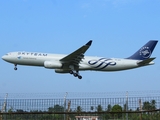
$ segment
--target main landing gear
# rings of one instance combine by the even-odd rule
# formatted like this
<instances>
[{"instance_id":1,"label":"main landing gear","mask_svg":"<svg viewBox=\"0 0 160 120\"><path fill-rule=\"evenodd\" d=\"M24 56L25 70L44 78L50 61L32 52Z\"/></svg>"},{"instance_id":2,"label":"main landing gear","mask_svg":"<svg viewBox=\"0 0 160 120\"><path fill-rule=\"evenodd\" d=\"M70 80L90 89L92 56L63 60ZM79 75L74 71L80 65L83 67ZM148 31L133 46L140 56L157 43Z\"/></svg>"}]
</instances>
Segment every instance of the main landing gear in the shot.
<instances>
[{"instance_id":1,"label":"main landing gear","mask_svg":"<svg viewBox=\"0 0 160 120\"><path fill-rule=\"evenodd\" d=\"M82 79L82 77L77 70L75 73L72 69L70 72L71 75L72 73L74 77L79 77L77 78Z\"/></svg>"},{"instance_id":2,"label":"main landing gear","mask_svg":"<svg viewBox=\"0 0 160 120\"><path fill-rule=\"evenodd\" d=\"M14 70L17 70L17 64L14 64L15 68L14 66Z\"/></svg>"}]
</instances>

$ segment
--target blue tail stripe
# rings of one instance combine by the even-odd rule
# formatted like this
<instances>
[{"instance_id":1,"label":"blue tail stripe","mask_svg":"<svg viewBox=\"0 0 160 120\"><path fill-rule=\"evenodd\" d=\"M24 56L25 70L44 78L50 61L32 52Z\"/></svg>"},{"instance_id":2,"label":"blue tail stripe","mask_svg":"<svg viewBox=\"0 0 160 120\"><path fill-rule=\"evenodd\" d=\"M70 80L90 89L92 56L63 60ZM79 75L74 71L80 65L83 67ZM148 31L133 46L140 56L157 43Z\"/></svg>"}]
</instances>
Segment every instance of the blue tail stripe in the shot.
<instances>
[{"instance_id":1,"label":"blue tail stripe","mask_svg":"<svg viewBox=\"0 0 160 120\"><path fill-rule=\"evenodd\" d=\"M143 60L150 58L151 55L158 41L156 40L151 40L142 47L135 53L131 56L126 59L130 59Z\"/></svg>"}]
</instances>

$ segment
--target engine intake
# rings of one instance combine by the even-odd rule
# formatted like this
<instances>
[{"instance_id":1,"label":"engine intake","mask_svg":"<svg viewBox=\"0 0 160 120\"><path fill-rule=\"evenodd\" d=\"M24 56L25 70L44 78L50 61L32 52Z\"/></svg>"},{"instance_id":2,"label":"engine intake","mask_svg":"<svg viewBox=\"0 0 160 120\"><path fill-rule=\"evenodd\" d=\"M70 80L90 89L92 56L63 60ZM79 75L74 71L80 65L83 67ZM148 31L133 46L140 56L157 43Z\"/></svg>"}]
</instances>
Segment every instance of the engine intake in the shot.
<instances>
[{"instance_id":1,"label":"engine intake","mask_svg":"<svg viewBox=\"0 0 160 120\"><path fill-rule=\"evenodd\" d=\"M44 67L49 69L53 69L60 68L62 67L62 63L58 61L45 61L44 63Z\"/></svg>"}]
</instances>

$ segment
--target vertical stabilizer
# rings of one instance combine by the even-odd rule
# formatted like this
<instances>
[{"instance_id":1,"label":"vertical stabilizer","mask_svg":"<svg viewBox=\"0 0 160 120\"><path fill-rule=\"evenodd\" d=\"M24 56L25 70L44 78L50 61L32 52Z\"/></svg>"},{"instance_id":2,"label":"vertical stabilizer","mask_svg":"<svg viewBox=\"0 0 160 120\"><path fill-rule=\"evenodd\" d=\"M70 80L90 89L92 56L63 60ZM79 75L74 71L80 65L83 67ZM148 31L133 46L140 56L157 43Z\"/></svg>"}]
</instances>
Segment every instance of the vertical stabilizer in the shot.
<instances>
[{"instance_id":1,"label":"vertical stabilizer","mask_svg":"<svg viewBox=\"0 0 160 120\"><path fill-rule=\"evenodd\" d=\"M128 58L128 59L143 60L150 58L151 55L158 41L156 40L151 40L142 47L135 53L131 56L129 57Z\"/></svg>"}]
</instances>

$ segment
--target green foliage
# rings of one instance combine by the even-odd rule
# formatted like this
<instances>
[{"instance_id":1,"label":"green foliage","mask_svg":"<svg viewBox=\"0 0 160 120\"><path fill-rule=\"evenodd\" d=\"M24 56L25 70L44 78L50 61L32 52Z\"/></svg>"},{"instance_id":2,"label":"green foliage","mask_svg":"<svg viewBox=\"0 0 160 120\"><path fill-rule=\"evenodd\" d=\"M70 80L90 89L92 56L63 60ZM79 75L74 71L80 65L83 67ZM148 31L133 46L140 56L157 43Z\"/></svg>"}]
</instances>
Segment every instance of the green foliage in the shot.
<instances>
[{"instance_id":1,"label":"green foliage","mask_svg":"<svg viewBox=\"0 0 160 120\"><path fill-rule=\"evenodd\" d=\"M114 105L112 108L112 112L122 112L122 107L119 105Z\"/></svg>"},{"instance_id":2,"label":"green foliage","mask_svg":"<svg viewBox=\"0 0 160 120\"><path fill-rule=\"evenodd\" d=\"M48 112L63 112L64 111L64 107L59 105L54 105L54 107L50 107L48 108Z\"/></svg>"},{"instance_id":3,"label":"green foliage","mask_svg":"<svg viewBox=\"0 0 160 120\"><path fill-rule=\"evenodd\" d=\"M77 106L77 108L76 112L82 112L82 110L81 106Z\"/></svg>"},{"instance_id":4,"label":"green foliage","mask_svg":"<svg viewBox=\"0 0 160 120\"><path fill-rule=\"evenodd\" d=\"M122 112L122 107L119 105L114 105L112 108L112 112ZM116 113L115 115L114 113L114 118L121 118L122 116L122 114L120 113Z\"/></svg>"},{"instance_id":5,"label":"green foliage","mask_svg":"<svg viewBox=\"0 0 160 120\"><path fill-rule=\"evenodd\" d=\"M92 105L90 109L92 112L94 109L94 107Z\"/></svg>"},{"instance_id":6,"label":"green foliage","mask_svg":"<svg viewBox=\"0 0 160 120\"><path fill-rule=\"evenodd\" d=\"M55 114L55 112L62 112L66 111L63 106L56 104L56 105L49 107L48 108L46 111L36 110L29 111L25 111L22 109L13 110L13 108L10 108L8 111L8 113L21 113L19 114L12 114L2 115L3 119L10 120L63 120L65 116L68 119L74 120L77 114L71 114L66 115L62 114ZM115 119L125 119L127 115L128 117L128 119L131 120L140 120L142 117L142 120L159 120L160 118L160 112L155 112L137 113L131 113L125 114L127 113L121 113L122 111L124 112L126 107L126 104L123 105L125 106L121 106L117 104L112 107L111 104L108 104L107 108L104 110L107 112L111 112L111 113L99 114L95 114L100 117L99 118L104 120ZM156 109L156 101L154 100L150 100L152 101L147 101L143 102L142 110L152 110ZM100 103L97 107L93 106L90 106L91 113L92 112L96 111L99 112L104 112L103 107ZM79 115L83 115L79 113L82 112L82 106L77 106L77 108L70 111L75 112L79 112L78 114ZM139 111L139 108L135 109L129 110L131 111ZM84 114L87 115L93 116L95 115L88 113L90 114ZM48 114L42 114L46 112L51 112ZM84 110L83 110L83 112L88 112ZM117 113L112 113L113 112L119 112ZM33 112L35 114L32 114ZM124 107L123 109L121 108ZM30 112L31 114L29 114Z\"/></svg>"},{"instance_id":7,"label":"green foliage","mask_svg":"<svg viewBox=\"0 0 160 120\"><path fill-rule=\"evenodd\" d=\"M102 106L100 105L98 105L97 108L97 112L102 112L103 110Z\"/></svg>"},{"instance_id":8,"label":"green foliage","mask_svg":"<svg viewBox=\"0 0 160 120\"><path fill-rule=\"evenodd\" d=\"M143 105L142 109L145 110L155 110L156 108L156 101L155 100L151 100L151 102L147 101L142 103L144 104Z\"/></svg>"},{"instance_id":9,"label":"green foliage","mask_svg":"<svg viewBox=\"0 0 160 120\"><path fill-rule=\"evenodd\" d=\"M112 108L113 107L109 104L107 107L107 112L111 112Z\"/></svg>"}]
</instances>

